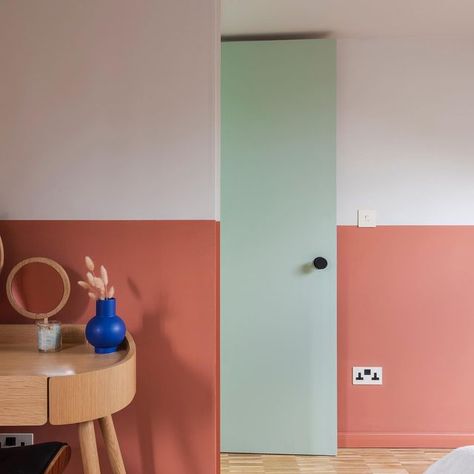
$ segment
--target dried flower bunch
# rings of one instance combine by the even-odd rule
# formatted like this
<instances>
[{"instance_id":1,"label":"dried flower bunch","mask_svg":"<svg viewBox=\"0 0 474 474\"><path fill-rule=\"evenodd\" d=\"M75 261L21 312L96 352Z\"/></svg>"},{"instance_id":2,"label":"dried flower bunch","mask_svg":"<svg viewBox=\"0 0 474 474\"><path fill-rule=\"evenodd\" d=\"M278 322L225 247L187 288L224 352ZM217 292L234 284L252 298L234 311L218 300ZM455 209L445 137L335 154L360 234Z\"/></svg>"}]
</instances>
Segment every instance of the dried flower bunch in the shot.
<instances>
[{"instance_id":1,"label":"dried flower bunch","mask_svg":"<svg viewBox=\"0 0 474 474\"><path fill-rule=\"evenodd\" d=\"M109 285L108 272L102 264L99 270L100 276L95 275L95 265L93 261L90 257L86 256L85 259L85 263L87 270L86 277L86 281L79 281L78 284L87 291L90 298L95 301L99 299L104 300L113 298L115 293L114 287Z\"/></svg>"}]
</instances>

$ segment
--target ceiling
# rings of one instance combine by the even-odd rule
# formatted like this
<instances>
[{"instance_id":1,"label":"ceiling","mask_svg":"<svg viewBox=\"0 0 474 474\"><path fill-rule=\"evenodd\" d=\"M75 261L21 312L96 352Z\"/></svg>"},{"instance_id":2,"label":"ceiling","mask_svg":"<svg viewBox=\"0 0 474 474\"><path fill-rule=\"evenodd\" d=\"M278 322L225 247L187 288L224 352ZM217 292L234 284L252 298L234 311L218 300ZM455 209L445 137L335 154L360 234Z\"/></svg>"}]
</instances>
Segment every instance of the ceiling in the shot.
<instances>
[{"instance_id":1,"label":"ceiling","mask_svg":"<svg viewBox=\"0 0 474 474\"><path fill-rule=\"evenodd\" d=\"M222 35L229 36L287 35L297 33L304 35L326 36L340 38L349 38L433 36L474 37L474 0L222 0Z\"/></svg>"}]
</instances>

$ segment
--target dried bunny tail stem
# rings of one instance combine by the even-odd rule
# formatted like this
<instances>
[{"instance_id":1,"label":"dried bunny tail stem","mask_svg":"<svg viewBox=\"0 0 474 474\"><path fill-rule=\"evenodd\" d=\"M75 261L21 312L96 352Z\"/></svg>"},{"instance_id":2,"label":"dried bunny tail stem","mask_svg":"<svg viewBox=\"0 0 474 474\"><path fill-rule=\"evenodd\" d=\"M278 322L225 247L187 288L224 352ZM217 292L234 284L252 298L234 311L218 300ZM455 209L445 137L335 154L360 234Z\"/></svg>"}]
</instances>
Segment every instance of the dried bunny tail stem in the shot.
<instances>
[{"instance_id":1,"label":"dried bunny tail stem","mask_svg":"<svg viewBox=\"0 0 474 474\"><path fill-rule=\"evenodd\" d=\"M85 264L87 268L90 272L94 272L95 266L95 265L92 259L88 256L86 256L85 259Z\"/></svg>"},{"instance_id":2,"label":"dried bunny tail stem","mask_svg":"<svg viewBox=\"0 0 474 474\"><path fill-rule=\"evenodd\" d=\"M108 279L108 273L106 269L103 265L101 265L100 270L100 274L105 286L107 286L109 282Z\"/></svg>"},{"instance_id":3,"label":"dried bunny tail stem","mask_svg":"<svg viewBox=\"0 0 474 474\"><path fill-rule=\"evenodd\" d=\"M105 285L103 279L99 277L95 277L94 280L94 286L98 289L100 290L105 289Z\"/></svg>"},{"instance_id":4,"label":"dried bunny tail stem","mask_svg":"<svg viewBox=\"0 0 474 474\"><path fill-rule=\"evenodd\" d=\"M91 272L87 272L86 277L88 282L90 286L95 286L95 283L93 274Z\"/></svg>"},{"instance_id":5,"label":"dried bunny tail stem","mask_svg":"<svg viewBox=\"0 0 474 474\"><path fill-rule=\"evenodd\" d=\"M91 287L88 282L82 281L78 281L78 285L87 290L89 290Z\"/></svg>"},{"instance_id":6,"label":"dried bunny tail stem","mask_svg":"<svg viewBox=\"0 0 474 474\"><path fill-rule=\"evenodd\" d=\"M107 294L107 298L111 299L112 298L114 297L115 293L115 291L114 286L111 286L108 290Z\"/></svg>"},{"instance_id":7,"label":"dried bunny tail stem","mask_svg":"<svg viewBox=\"0 0 474 474\"><path fill-rule=\"evenodd\" d=\"M103 265L101 265L100 270L101 277L103 282L104 282L104 298L108 297L107 296L108 290L108 283L109 283L107 270L106 269Z\"/></svg>"},{"instance_id":8,"label":"dried bunny tail stem","mask_svg":"<svg viewBox=\"0 0 474 474\"><path fill-rule=\"evenodd\" d=\"M97 295L93 292L89 292L88 295L92 300L96 301L97 299Z\"/></svg>"},{"instance_id":9,"label":"dried bunny tail stem","mask_svg":"<svg viewBox=\"0 0 474 474\"><path fill-rule=\"evenodd\" d=\"M105 299L106 295L106 290L105 285L103 281L100 277L95 277L94 279L95 287L99 292L100 297L101 299Z\"/></svg>"}]
</instances>

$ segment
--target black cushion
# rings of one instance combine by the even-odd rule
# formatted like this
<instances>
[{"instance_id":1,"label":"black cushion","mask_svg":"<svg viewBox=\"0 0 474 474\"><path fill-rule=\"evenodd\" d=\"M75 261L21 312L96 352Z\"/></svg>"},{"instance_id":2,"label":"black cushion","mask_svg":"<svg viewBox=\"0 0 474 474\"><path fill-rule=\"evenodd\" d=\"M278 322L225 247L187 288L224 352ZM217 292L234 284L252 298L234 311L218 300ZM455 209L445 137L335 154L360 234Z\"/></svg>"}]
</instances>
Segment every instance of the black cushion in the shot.
<instances>
[{"instance_id":1,"label":"black cushion","mask_svg":"<svg viewBox=\"0 0 474 474\"><path fill-rule=\"evenodd\" d=\"M53 459L59 451L65 444L60 442L48 442L29 446L8 448L4 448L0 449L0 474L43 474L46 470Z\"/></svg>"}]
</instances>

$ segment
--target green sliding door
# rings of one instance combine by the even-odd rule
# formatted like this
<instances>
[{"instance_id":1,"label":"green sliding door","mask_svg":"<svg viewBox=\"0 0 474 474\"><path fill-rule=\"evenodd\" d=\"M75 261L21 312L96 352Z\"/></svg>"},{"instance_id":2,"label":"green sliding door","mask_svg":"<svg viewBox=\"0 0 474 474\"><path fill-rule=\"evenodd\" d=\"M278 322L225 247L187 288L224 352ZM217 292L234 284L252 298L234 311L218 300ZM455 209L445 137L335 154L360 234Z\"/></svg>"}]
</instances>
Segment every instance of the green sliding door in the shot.
<instances>
[{"instance_id":1,"label":"green sliding door","mask_svg":"<svg viewBox=\"0 0 474 474\"><path fill-rule=\"evenodd\" d=\"M222 238L221 242L222 326L221 340L222 392L222 452L244 452L319 454L336 454L336 207L335 184L336 147L336 59L335 42L330 40L224 42L222 53ZM326 269L316 269L312 262L315 257L323 257L329 262Z\"/></svg>"}]
</instances>

